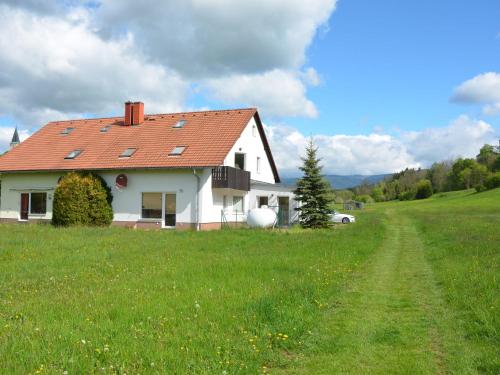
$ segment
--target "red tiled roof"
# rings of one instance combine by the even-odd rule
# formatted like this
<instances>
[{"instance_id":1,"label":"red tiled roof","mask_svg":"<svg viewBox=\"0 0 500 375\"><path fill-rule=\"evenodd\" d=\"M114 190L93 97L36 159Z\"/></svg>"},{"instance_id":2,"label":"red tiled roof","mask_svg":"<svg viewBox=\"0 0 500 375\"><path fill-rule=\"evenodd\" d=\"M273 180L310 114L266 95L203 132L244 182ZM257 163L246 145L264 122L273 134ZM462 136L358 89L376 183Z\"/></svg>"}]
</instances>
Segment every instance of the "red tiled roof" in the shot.
<instances>
[{"instance_id":1,"label":"red tiled roof","mask_svg":"<svg viewBox=\"0 0 500 375\"><path fill-rule=\"evenodd\" d=\"M124 126L124 117L50 122L22 143L0 157L0 172L122 169L208 167L222 165L225 158L245 127L253 116L256 118L264 144L277 178L279 180L256 108L244 109L167 114L146 115L143 123L136 126ZM181 156L168 156L176 146L186 146ZM132 157L124 158L118 157L128 148L137 148ZM64 159L70 152L78 149L83 150L81 154L74 159ZM184 127L177 129L172 127L180 120L186 120ZM67 128L75 128L70 134L62 136L61 132ZM111 126L107 132L100 132L101 128Z\"/></svg>"}]
</instances>

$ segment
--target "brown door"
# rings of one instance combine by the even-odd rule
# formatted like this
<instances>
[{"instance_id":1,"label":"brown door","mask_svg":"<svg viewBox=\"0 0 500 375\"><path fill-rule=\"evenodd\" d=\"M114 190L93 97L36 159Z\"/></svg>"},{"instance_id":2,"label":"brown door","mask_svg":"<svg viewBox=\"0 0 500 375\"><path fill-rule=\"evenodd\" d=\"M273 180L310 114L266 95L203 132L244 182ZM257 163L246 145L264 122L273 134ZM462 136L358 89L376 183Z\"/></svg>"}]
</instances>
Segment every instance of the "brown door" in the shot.
<instances>
[{"instance_id":1,"label":"brown door","mask_svg":"<svg viewBox=\"0 0 500 375\"><path fill-rule=\"evenodd\" d=\"M290 214L289 209L289 197L284 197L280 196L282 197L278 197L279 212L278 213L279 217L278 218L278 224L281 226L288 226L290 221L289 218Z\"/></svg>"},{"instance_id":2,"label":"brown door","mask_svg":"<svg viewBox=\"0 0 500 375\"><path fill-rule=\"evenodd\" d=\"M29 193L21 193L21 199L20 218L22 220L28 220L29 208Z\"/></svg>"}]
</instances>

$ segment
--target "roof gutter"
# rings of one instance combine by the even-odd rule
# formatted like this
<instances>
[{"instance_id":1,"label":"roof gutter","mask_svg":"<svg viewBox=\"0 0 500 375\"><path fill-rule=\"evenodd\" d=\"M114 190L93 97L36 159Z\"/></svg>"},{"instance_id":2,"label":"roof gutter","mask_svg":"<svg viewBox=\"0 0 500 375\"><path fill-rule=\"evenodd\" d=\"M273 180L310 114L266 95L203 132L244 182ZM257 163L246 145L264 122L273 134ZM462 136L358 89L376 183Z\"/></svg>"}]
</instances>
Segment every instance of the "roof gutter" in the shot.
<instances>
[{"instance_id":1,"label":"roof gutter","mask_svg":"<svg viewBox=\"0 0 500 375\"><path fill-rule=\"evenodd\" d=\"M195 168L193 168L193 174L196 178L197 182L196 194L195 201L195 219L196 231L200 231L200 193L201 179L199 175L197 173Z\"/></svg>"}]
</instances>

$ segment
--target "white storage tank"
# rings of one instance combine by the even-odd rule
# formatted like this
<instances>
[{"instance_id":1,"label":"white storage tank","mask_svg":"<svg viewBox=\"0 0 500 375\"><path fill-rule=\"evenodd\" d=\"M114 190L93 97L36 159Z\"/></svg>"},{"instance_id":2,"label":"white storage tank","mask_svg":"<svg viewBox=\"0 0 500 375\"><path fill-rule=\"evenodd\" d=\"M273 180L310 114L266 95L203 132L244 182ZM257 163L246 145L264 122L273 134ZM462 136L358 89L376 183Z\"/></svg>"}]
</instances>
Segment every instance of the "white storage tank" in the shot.
<instances>
[{"instance_id":1,"label":"white storage tank","mask_svg":"<svg viewBox=\"0 0 500 375\"><path fill-rule=\"evenodd\" d=\"M276 223L277 215L275 211L271 209L266 206L262 206L261 208L256 208L249 211L247 217L247 223L250 227L265 228L271 227Z\"/></svg>"}]
</instances>

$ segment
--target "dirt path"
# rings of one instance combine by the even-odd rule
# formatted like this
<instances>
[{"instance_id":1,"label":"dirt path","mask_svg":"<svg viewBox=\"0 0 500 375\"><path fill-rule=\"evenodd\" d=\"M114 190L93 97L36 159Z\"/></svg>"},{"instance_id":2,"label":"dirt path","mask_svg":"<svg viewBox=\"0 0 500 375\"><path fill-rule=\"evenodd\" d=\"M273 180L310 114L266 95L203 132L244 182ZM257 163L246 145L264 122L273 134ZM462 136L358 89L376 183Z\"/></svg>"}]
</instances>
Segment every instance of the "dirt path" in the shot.
<instances>
[{"instance_id":1,"label":"dirt path","mask_svg":"<svg viewBox=\"0 0 500 375\"><path fill-rule=\"evenodd\" d=\"M376 252L337 302L335 307L313 334L315 340L311 347L314 351L297 360L298 369L285 371L288 373L332 374L341 373L420 374L439 374L447 372L444 357L443 339L452 341L453 329L447 326L448 322L443 302L439 294L431 269L424 256L423 246L416 228L409 217L390 210L387 214L387 236L382 246ZM441 331L446 331L445 336L441 336Z\"/></svg>"}]
</instances>

